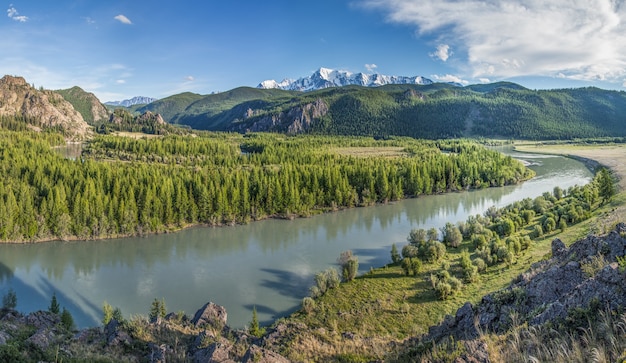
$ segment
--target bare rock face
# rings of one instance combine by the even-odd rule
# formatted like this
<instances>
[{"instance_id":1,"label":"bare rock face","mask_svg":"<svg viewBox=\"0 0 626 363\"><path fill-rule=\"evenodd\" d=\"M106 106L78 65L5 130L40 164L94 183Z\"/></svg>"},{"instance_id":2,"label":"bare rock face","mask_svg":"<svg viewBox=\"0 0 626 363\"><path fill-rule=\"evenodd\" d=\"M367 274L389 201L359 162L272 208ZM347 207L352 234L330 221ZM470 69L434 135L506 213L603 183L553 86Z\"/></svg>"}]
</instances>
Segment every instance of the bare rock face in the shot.
<instances>
[{"instance_id":1,"label":"bare rock face","mask_svg":"<svg viewBox=\"0 0 626 363\"><path fill-rule=\"evenodd\" d=\"M193 354L193 361L199 363L209 362L214 363L220 363L227 362L231 361L230 355L233 345L228 340L224 338L220 338L219 340L208 345L206 348L200 349Z\"/></svg>"},{"instance_id":2,"label":"bare rock face","mask_svg":"<svg viewBox=\"0 0 626 363\"><path fill-rule=\"evenodd\" d=\"M247 351L244 356L242 360L243 363L290 363L290 361L279 354L269 350L259 347L253 344Z\"/></svg>"},{"instance_id":3,"label":"bare rock face","mask_svg":"<svg viewBox=\"0 0 626 363\"><path fill-rule=\"evenodd\" d=\"M192 318L191 323L198 327L205 325L209 325L215 327L222 327L226 326L227 320L227 313L225 308L212 302L209 302L196 312L193 319Z\"/></svg>"},{"instance_id":4,"label":"bare rock face","mask_svg":"<svg viewBox=\"0 0 626 363\"><path fill-rule=\"evenodd\" d=\"M155 114L150 111L146 111L146 112L139 116L137 121L140 123L145 124L153 122L157 124L163 125L167 123L165 122L160 114Z\"/></svg>"},{"instance_id":5,"label":"bare rock face","mask_svg":"<svg viewBox=\"0 0 626 363\"><path fill-rule=\"evenodd\" d=\"M289 134L295 134L307 132L315 122L328 113L328 105L320 98L315 101L307 104L294 107L285 112L263 116L257 119L252 123L243 123L233 131L246 132L261 132L266 131L285 132ZM245 114L245 118L255 117L256 113L254 110L248 109Z\"/></svg>"},{"instance_id":6,"label":"bare rock face","mask_svg":"<svg viewBox=\"0 0 626 363\"><path fill-rule=\"evenodd\" d=\"M81 114L75 110L73 106L68 102L59 94L52 91L42 90L38 90L29 85L23 77L4 76L0 81L0 115L7 116L16 116L23 117L33 130L37 130L47 127L61 127L70 140L83 140L90 132L90 127L84 120Z\"/></svg>"}]
</instances>

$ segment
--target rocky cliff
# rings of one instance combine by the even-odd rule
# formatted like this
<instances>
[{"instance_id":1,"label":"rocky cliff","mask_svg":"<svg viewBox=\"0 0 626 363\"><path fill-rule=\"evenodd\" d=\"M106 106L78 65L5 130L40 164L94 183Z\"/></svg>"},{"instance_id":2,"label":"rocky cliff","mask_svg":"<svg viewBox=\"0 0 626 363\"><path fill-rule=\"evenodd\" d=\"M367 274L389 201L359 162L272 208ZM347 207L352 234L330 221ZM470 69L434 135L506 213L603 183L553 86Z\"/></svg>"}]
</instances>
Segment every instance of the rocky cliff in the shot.
<instances>
[{"instance_id":1,"label":"rocky cliff","mask_svg":"<svg viewBox=\"0 0 626 363\"><path fill-rule=\"evenodd\" d=\"M328 113L329 108L326 102L322 99L318 99L313 102L293 107L283 112L259 115L259 110L248 109L242 122L233 124L230 130L238 132L282 132L292 134L304 133L310 130L312 126Z\"/></svg>"},{"instance_id":2,"label":"rocky cliff","mask_svg":"<svg viewBox=\"0 0 626 363\"><path fill-rule=\"evenodd\" d=\"M70 140L83 140L90 132L90 127L84 120L81 114L59 94L49 90L38 90L28 84L23 77L4 76L0 81L0 115L20 118L29 124L30 129L39 130L43 128L60 128Z\"/></svg>"}]
</instances>

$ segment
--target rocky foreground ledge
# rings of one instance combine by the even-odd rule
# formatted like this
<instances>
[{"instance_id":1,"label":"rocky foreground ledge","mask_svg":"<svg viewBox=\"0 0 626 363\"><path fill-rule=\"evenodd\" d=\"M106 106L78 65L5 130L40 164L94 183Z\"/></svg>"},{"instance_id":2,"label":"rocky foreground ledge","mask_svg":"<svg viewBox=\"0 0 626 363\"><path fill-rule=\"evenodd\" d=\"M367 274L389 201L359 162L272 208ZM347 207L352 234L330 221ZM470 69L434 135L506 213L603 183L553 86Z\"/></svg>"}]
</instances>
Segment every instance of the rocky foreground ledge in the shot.
<instances>
[{"instance_id":1,"label":"rocky foreground ledge","mask_svg":"<svg viewBox=\"0 0 626 363\"><path fill-rule=\"evenodd\" d=\"M290 361L277 353L262 347L261 342L269 338L259 339L243 331L231 329L227 324L227 313L224 307L209 302L196 312L193 318L180 314L171 313L162 318L152 320L138 319L127 321L110 320L104 327L91 328L79 331L70 331L63 327L59 315L46 311L39 311L24 315L14 310L3 310L0 319L0 361L53 361L70 360L115 362L119 361L140 362L154 362L179 361L227 363L232 362L266 362L281 363Z\"/></svg>"}]
</instances>

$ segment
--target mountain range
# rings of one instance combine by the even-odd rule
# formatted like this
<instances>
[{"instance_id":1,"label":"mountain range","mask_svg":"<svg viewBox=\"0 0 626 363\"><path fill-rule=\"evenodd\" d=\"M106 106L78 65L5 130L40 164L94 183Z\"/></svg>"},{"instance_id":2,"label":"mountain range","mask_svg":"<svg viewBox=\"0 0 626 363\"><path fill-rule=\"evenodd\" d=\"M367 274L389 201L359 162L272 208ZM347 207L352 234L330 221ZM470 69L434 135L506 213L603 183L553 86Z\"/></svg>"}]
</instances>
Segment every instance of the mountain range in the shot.
<instances>
[{"instance_id":1,"label":"mountain range","mask_svg":"<svg viewBox=\"0 0 626 363\"><path fill-rule=\"evenodd\" d=\"M335 70L327 68L321 68L309 76L300 78L296 80L286 79L280 82L273 80L267 80L260 83L256 88L267 89L278 89L296 91L310 91L333 87L341 87L351 85L355 85L367 87L374 87L392 84L411 84L424 85L433 84L432 80L419 76L408 77L406 76L390 76L378 74L353 73L346 71Z\"/></svg>"},{"instance_id":2,"label":"mountain range","mask_svg":"<svg viewBox=\"0 0 626 363\"><path fill-rule=\"evenodd\" d=\"M103 103L106 105L113 106L132 107L130 106L149 104L157 100L157 99L149 97L140 96L136 96L132 98L120 101L111 101Z\"/></svg>"},{"instance_id":3,"label":"mountain range","mask_svg":"<svg viewBox=\"0 0 626 363\"><path fill-rule=\"evenodd\" d=\"M354 85L330 87L305 92L275 88L240 87L224 92L205 95L188 92L170 96L150 103L128 107L122 122L116 122L111 109L107 109L94 95L76 87L59 91L38 90L27 84L22 77L5 76L0 83L0 116L19 116L21 125L12 124L13 129L54 127L63 129L69 135L78 133L84 135L90 125L104 131L125 131L149 130L155 133L184 131L159 122L159 115L169 124L202 130L238 132L280 132L289 134L310 133L385 137L394 135L421 138L479 137L529 139L561 139L607 137L626 137L626 92L604 90L591 87L574 89L532 90L511 82L471 85L463 87L445 83L416 84L412 83L390 84L374 87ZM318 76L328 80L339 80L340 72L322 69ZM149 111L155 116L138 117Z\"/></svg>"}]
</instances>

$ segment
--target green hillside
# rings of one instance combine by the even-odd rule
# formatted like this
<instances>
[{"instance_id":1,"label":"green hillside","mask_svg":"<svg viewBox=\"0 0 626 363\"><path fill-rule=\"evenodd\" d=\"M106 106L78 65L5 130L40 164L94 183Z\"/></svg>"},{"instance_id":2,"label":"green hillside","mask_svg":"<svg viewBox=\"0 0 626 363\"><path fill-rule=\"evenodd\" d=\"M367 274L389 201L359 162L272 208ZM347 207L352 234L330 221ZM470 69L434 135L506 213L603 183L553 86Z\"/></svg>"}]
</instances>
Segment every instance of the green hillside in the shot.
<instances>
[{"instance_id":1,"label":"green hillside","mask_svg":"<svg viewBox=\"0 0 626 363\"><path fill-rule=\"evenodd\" d=\"M626 93L590 88L532 91L510 81L463 87L440 83L429 85L390 85L374 88L354 86L331 88L310 92L271 90L242 87L225 92L205 96L191 93L184 93L163 99L138 109L139 112L150 111L161 114L166 121L199 129L245 132L250 131L375 136L397 135L425 138L472 137L491 137L533 139L564 139L609 136L626 136Z\"/></svg>"},{"instance_id":2,"label":"green hillside","mask_svg":"<svg viewBox=\"0 0 626 363\"><path fill-rule=\"evenodd\" d=\"M71 103L74 108L81 114L83 118L88 124L93 125L98 122L106 120L109 115L106 108L97 98L94 94L85 91L79 87L75 86L71 88L62 90L54 91L62 95L65 100Z\"/></svg>"}]
</instances>

